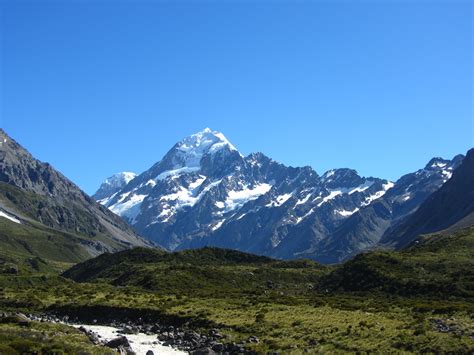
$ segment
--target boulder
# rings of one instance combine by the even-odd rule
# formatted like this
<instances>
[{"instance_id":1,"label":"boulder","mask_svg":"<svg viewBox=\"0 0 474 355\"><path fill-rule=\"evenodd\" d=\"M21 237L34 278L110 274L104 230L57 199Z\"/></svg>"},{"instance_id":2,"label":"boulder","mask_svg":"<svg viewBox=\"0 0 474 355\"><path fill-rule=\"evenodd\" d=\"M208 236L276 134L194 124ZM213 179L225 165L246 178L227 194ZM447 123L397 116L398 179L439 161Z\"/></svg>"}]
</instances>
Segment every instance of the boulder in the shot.
<instances>
[{"instance_id":1,"label":"boulder","mask_svg":"<svg viewBox=\"0 0 474 355\"><path fill-rule=\"evenodd\" d=\"M224 345L221 343L215 343L214 345L213 343L212 350L214 351L220 353L224 351Z\"/></svg>"},{"instance_id":2,"label":"boulder","mask_svg":"<svg viewBox=\"0 0 474 355\"><path fill-rule=\"evenodd\" d=\"M112 339L104 345L110 348L116 348L123 347L125 348L130 346L128 339L124 336L119 336L119 337Z\"/></svg>"}]
</instances>

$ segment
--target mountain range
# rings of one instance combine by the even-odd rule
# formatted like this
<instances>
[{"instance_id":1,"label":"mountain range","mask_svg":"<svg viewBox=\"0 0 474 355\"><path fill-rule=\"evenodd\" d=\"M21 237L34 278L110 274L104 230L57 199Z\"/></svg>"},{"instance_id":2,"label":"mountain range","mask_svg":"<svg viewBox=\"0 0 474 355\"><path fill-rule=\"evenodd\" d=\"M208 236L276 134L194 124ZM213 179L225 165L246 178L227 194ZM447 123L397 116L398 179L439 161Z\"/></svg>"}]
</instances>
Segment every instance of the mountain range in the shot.
<instances>
[{"instance_id":1,"label":"mountain range","mask_svg":"<svg viewBox=\"0 0 474 355\"><path fill-rule=\"evenodd\" d=\"M449 160L434 157L421 169L403 176L394 182L374 177L362 177L354 170L346 168L334 169L319 175L310 167L289 167L275 161L261 153L253 153L245 157L219 132L207 129L185 138L173 146L160 161L141 174L123 173L113 176L105 181L93 197L128 222L138 233L169 250L177 250L207 246L216 246L284 259L309 258L325 263L341 262L362 251L379 246L399 246L393 240L402 226L432 194L447 182L465 158L460 154ZM405 244L415 239L416 234L405 236Z\"/></svg>"}]
</instances>

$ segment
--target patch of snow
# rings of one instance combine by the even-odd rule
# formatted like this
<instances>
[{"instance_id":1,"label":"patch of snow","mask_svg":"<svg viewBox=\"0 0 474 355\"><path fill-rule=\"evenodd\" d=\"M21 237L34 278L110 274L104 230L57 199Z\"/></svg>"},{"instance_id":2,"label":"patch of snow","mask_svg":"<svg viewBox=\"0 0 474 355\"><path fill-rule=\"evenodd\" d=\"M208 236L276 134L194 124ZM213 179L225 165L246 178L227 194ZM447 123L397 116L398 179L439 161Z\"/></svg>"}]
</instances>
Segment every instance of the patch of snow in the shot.
<instances>
[{"instance_id":1,"label":"patch of snow","mask_svg":"<svg viewBox=\"0 0 474 355\"><path fill-rule=\"evenodd\" d=\"M244 187L244 189L236 191L235 190L229 191L226 199L224 203L225 205L225 211L227 212L241 207L249 201L254 200L268 192L272 187L272 185L264 183L256 185L252 188Z\"/></svg>"},{"instance_id":2,"label":"patch of snow","mask_svg":"<svg viewBox=\"0 0 474 355\"><path fill-rule=\"evenodd\" d=\"M256 213L262 208L260 207L256 206L258 207L254 207L254 208L243 213L238 217L237 216L236 220L240 220L241 219L245 216L249 214ZM231 218L238 214L238 211L237 213L231 216Z\"/></svg>"},{"instance_id":3,"label":"patch of snow","mask_svg":"<svg viewBox=\"0 0 474 355\"><path fill-rule=\"evenodd\" d=\"M171 194L167 195L161 196L160 201L175 201L175 208L178 209L188 206L193 206L200 198L202 194L198 194L198 189L203 183L207 178L203 176L199 176L194 182L190 183L188 188L180 186L177 191Z\"/></svg>"},{"instance_id":4,"label":"patch of snow","mask_svg":"<svg viewBox=\"0 0 474 355\"><path fill-rule=\"evenodd\" d=\"M217 201L215 204L216 207L220 209L224 209L225 205L224 202L220 201Z\"/></svg>"},{"instance_id":5,"label":"patch of snow","mask_svg":"<svg viewBox=\"0 0 474 355\"><path fill-rule=\"evenodd\" d=\"M341 190L331 190L329 194L330 195L328 195L322 199L322 201L316 206L320 207L325 203L329 201L342 194L344 192Z\"/></svg>"},{"instance_id":6,"label":"patch of snow","mask_svg":"<svg viewBox=\"0 0 474 355\"><path fill-rule=\"evenodd\" d=\"M374 181L372 180L367 180L367 181L360 185L354 188L349 191L348 192L349 196L350 195L356 192L362 192L366 190L371 187L374 183Z\"/></svg>"},{"instance_id":7,"label":"patch of snow","mask_svg":"<svg viewBox=\"0 0 474 355\"><path fill-rule=\"evenodd\" d=\"M180 354L187 354L186 352L175 349L171 347L162 345L162 342L158 341L156 334L151 335L147 335L143 333L139 333L135 334L128 334L124 335L128 340L133 351L138 355L145 355L150 349L155 354L166 355L171 354L175 355ZM82 327L98 334L101 340L109 341L123 335L124 334L119 333L119 329L114 327L97 325L72 325L77 328Z\"/></svg>"},{"instance_id":8,"label":"patch of snow","mask_svg":"<svg viewBox=\"0 0 474 355\"><path fill-rule=\"evenodd\" d=\"M327 180L335 174L335 170L334 169L332 170L327 171L325 174L324 173L322 177L325 182Z\"/></svg>"},{"instance_id":9,"label":"patch of snow","mask_svg":"<svg viewBox=\"0 0 474 355\"><path fill-rule=\"evenodd\" d=\"M193 190L193 192L201 186L207 178L205 176L201 175L200 175L198 179L197 179L193 182L189 184L189 189Z\"/></svg>"},{"instance_id":10,"label":"patch of snow","mask_svg":"<svg viewBox=\"0 0 474 355\"><path fill-rule=\"evenodd\" d=\"M302 204L304 204L308 201L312 194L310 193L309 193L302 199L297 201L295 205L296 206Z\"/></svg>"},{"instance_id":11,"label":"patch of snow","mask_svg":"<svg viewBox=\"0 0 474 355\"><path fill-rule=\"evenodd\" d=\"M160 197L160 201L175 201L176 210L177 209L178 209L188 206L192 207L198 200L198 196L194 196L193 194L193 190L180 186L177 191L171 194L162 196Z\"/></svg>"},{"instance_id":12,"label":"patch of snow","mask_svg":"<svg viewBox=\"0 0 474 355\"><path fill-rule=\"evenodd\" d=\"M336 213L344 217L346 217L350 216L360 210L358 209L360 208L356 208L352 211L342 210L335 210L334 213Z\"/></svg>"},{"instance_id":13,"label":"patch of snow","mask_svg":"<svg viewBox=\"0 0 474 355\"><path fill-rule=\"evenodd\" d=\"M297 217L295 225L296 224L298 224L309 216L314 213L315 209L314 207L312 208L311 208L309 212L308 212L304 215L301 217Z\"/></svg>"},{"instance_id":14,"label":"patch of snow","mask_svg":"<svg viewBox=\"0 0 474 355\"><path fill-rule=\"evenodd\" d=\"M382 190L378 191L374 194L367 197L361 205L361 207L363 207L367 206L373 202L374 201L380 198L390 189L394 186L394 183L392 182L386 182L388 183L382 185Z\"/></svg>"},{"instance_id":15,"label":"patch of snow","mask_svg":"<svg viewBox=\"0 0 474 355\"><path fill-rule=\"evenodd\" d=\"M329 190L329 195L325 196L322 200L323 201L319 202L317 206L320 207L325 203L335 198L340 195L344 194L348 194L351 195L357 192L363 192L369 188L374 184L374 180L368 180L359 186L347 188L342 188L331 190Z\"/></svg>"},{"instance_id":16,"label":"patch of snow","mask_svg":"<svg viewBox=\"0 0 474 355\"><path fill-rule=\"evenodd\" d=\"M122 199L117 203L109 207L110 210L116 214L122 217L126 217L130 219L131 223L133 224L137 215L138 215L140 211L140 207L143 201L148 195L132 194L129 199L125 201ZM130 192L123 195L129 196Z\"/></svg>"},{"instance_id":17,"label":"patch of snow","mask_svg":"<svg viewBox=\"0 0 474 355\"><path fill-rule=\"evenodd\" d=\"M130 191L128 192L127 192L121 195L119 200L118 200L117 204L123 202L131 193L131 191Z\"/></svg>"},{"instance_id":18,"label":"patch of snow","mask_svg":"<svg viewBox=\"0 0 474 355\"><path fill-rule=\"evenodd\" d=\"M107 207L110 201L116 196L118 192L115 193L110 196L103 199L98 200L97 202Z\"/></svg>"},{"instance_id":19,"label":"patch of snow","mask_svg":"<svg viewBox=\"0 0 474 355\"><path fill-rule=\"evenodd\" d=\"M283 205L288 199L292 197L292 193L288 193L286 194L285 194L277 196L276 200L269 202L271 203L266 204L266 207L277 207Z\"/></svg>"},{"instance_id":20,"label":"patch of snow","mask_svg":"<svg viewBox=\"0 0 474 355\"><path fill-rule=\"evenodd\" d=\"M431 166L431 167L436 168L436 167L443 168L447 165L446 163L438 162L434 162Z\"/></svg>"},{"instance_id":21,"label":"patch of snow","mask_svg":"<svg viewBox=\"0 0 474 355\"><path fill-rule=\"evenodd\" d=\"M151 179L147 181L145 185L153 187L156 186L156 181Z\"/></svg>"},{"instance_id":22,"label":"patch of snow","mask_svg":"<svg viewBox=\"0 0 474 355\"><path fill-rule=\"evenodd\" d=\"M127 184L137 176L137 174L133 172L122 172L122 175L123 179Z\"/></svg>"},{"instance_id":23,"label":"patch of snow","mask_svg":"<svg viewBox=\"0 0 474 355\"><path fill-rule=\"evenodd\" d=\"M410 199L411 198L411 194L407 194L402 197L402 201L406 201Z\"/></svg>"},{"instance_id":24,"label":"patch of snow","mask_svg":"<svg viewBox=\"0 0 474 355\"><path fill-rule=\"evenodd\" d=\"M162 211L151 224L158 223L166 223L177 211L186 207L193 207L207 192L220 183L222 179L214 181L206 186L199 192L200 188L207 178L204 176L200 175L195 181L189 184L188 188L181 186L176 191L171 194L161 196L158 200L162 202ZM222 206L221 208L225 207L223 202L216 202L216 206ZM173 204L169 203L173 201Z\"/></svg>"},{"instance_id":25,"label":"patch of snow","mask_svg":"<svg viewBox=\"0 0 474 355\"><path fill-rule=\"evenodd\" d=\"M441 172L444 178L444 182L445 182L451 178L452 176L452 172L447 170L442 170L442 172Z\"/></svg>"},{"instance_id":26,"label":"patch of snow","mask_svg":"<svg viewBox=\"0 0 474 355\"><path fill-rule=\"evenodd\" d=\"M164 223L168 221L174 214L174 210L167 204L165 204L162 206L162 210L161 212L157 217L150 225L152 224L159 223L159 222Z\"/></svg>"},{"instance_id":27,"label":"patch of snow","mask_svg":"<svg viewBox=\"0 0 474 355\"><path fill-rule=\"evenodd\" d=\"M164 180L168 177L171 176L171 178L175 178L184 173L190 173L194 172L199 171L200 167L199 166L191 167L186 166L182 167L160 173L154 180L156 181L160 180Z\"/></svg>"},{"instance_id":28,"label":"patch of snow","mask_svg":"<svg viewBox=\"0 0 474 355\"><path fill-rule=\"evenodd\" d=\"M21 224L21 221L15 217L2 211L0 211L0 217L3 217L11 221L16 223Z\"/></svg>"},{"instance_id":29,"label":"patch of snow","mask_svg":"<svg viewBox=\"0 0 474 355\"><path fill-rule=\"evenodd\" d=\"M246 215L249 213L244 213L240 215L236 220L240 220L241 219Z\"/></svg>"},{"instance_id":30,"label":"patch of snow","mask_svg":"<svg viewBox=\"0 0 474 355\"><path fill-rule=\"evenodd\" d=\"M211 229L214 231L220 228L224 222L224 220L221 220L217 222Z\"/></svg>"}]
</instances>

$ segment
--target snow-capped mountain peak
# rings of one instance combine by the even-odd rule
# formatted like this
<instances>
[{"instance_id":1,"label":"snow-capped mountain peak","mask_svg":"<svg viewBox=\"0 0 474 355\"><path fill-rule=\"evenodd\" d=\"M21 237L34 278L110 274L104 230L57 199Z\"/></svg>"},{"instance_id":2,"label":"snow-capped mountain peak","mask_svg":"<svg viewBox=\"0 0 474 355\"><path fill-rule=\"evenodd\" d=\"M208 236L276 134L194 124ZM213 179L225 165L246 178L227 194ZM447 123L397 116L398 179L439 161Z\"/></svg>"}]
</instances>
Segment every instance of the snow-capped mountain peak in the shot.
<instances>
[{"instance_id":1,"label":"snow-capped mountain peak","mask_svg":"<svg viewBox=\"0 0 474 355\"><path fill-rule=\"evenodd\" d=\"M97 200L102 200L109 197L124 187L132 180L138 175L133 172L121 172L113 175L107 178L101 185L97 191L92 197Z\"/></svg>"},{"instance_id":2,"label":"snow-capped mountain peak","mask_svg":"<svg viewBox=\"0 0 474 355\"><path fill-rule=\"evenodd\" d=\"M111 186L118 186L122 187L127 184L133 179L137 176L137 174L133 172L121 172L113 175L105 180L105 183Z\"/></svg>"},{"instance_id":3,"label":"snow-capped mountain peak","mask_svg":"<svg viewBox=\"0 0 474 355\"><path fill-rule=\"evenodd\" d=\"M450 162L449 160L446 160L439 157L435 157L430 160L425 167L425 169L434 169L443 168L447 166Z\"/></svg>"},{"instance_id":4,"label":"snow-capped mountain peak","mask_svg":"<svg viewBox=\"0 0 474 355\"><path fill-rule=\"evenodd\" d=\"M448 160L438 157L433 158L425 165L424 169L420 169L417 173L418 175L435 176L441 176L444 183L451 178L454 168L459 165L463 158L463 156L459 155L450 160Z\"/></svg>"},{"instance_id":5,"label":"snow-capped mountain peak","mask_svg":"<svg viewBox=\"0 0 474 355\"><path fill-rule=\"evenodd\" d=\"M200 166L201 159L206 155L224 151L229 152L238 151L227 139L223 134L217 131L213 131L206 127L203 131L191 135L185 138L176 145L173 150L175 168L182 167L194 168Z\"/></svg>"}]
</instances>

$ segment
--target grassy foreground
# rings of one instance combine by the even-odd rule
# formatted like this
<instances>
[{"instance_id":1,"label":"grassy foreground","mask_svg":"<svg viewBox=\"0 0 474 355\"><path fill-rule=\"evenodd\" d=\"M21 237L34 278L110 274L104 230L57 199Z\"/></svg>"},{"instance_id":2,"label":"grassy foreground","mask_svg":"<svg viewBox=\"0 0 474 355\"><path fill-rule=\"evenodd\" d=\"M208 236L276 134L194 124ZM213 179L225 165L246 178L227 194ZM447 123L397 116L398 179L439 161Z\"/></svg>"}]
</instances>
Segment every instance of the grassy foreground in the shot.
<instances>
[{"instance_id":1,"label":"grassy foreground","mask_svg":"<svg viewBox=\"0 0 474 355\"><path fill-rule=\"evenodd\" d=\"M23 354L27 353L48 354L114 354L113 350L102 347L92 345L86 335L75 328L59 324L31 322L26 325L21 325L13 320L7 320L0 325L0 354Z\"/></svg>"},{"instance_id":2,"label":"grassy foreground","mask_svg":"<svg viewBox=\"0 0 474 355\"><path fill-rule=\"evenodd\" d=\"M326 267L310 261L279 261L238 252L210 248L174 253L143 249L103 255L74 266L61 276L54 272L23 270L14 275L6 273L0 275L0 309L28 312L52 311L88 319L99 316L138 318L193 328L203 332L211 328L219 328L226 342L244 342L246 349L258 352L300 352L304 350L312 352L447 352L468 353L474 350L474 229L469 229L450 236L435 235L427 237L404 252L374 252L361 255L343 265ZM63 329L64 335L55 339L65 346L73 346L78 341L86 341ZM0 340L15 333L15 324L1 324ZM84 346L85 353L100 353L100 349ZM259 342L248 342L250 336L257 336ZM35 325L27 331L36 331Z\"/></svg>"}]
</instances>

